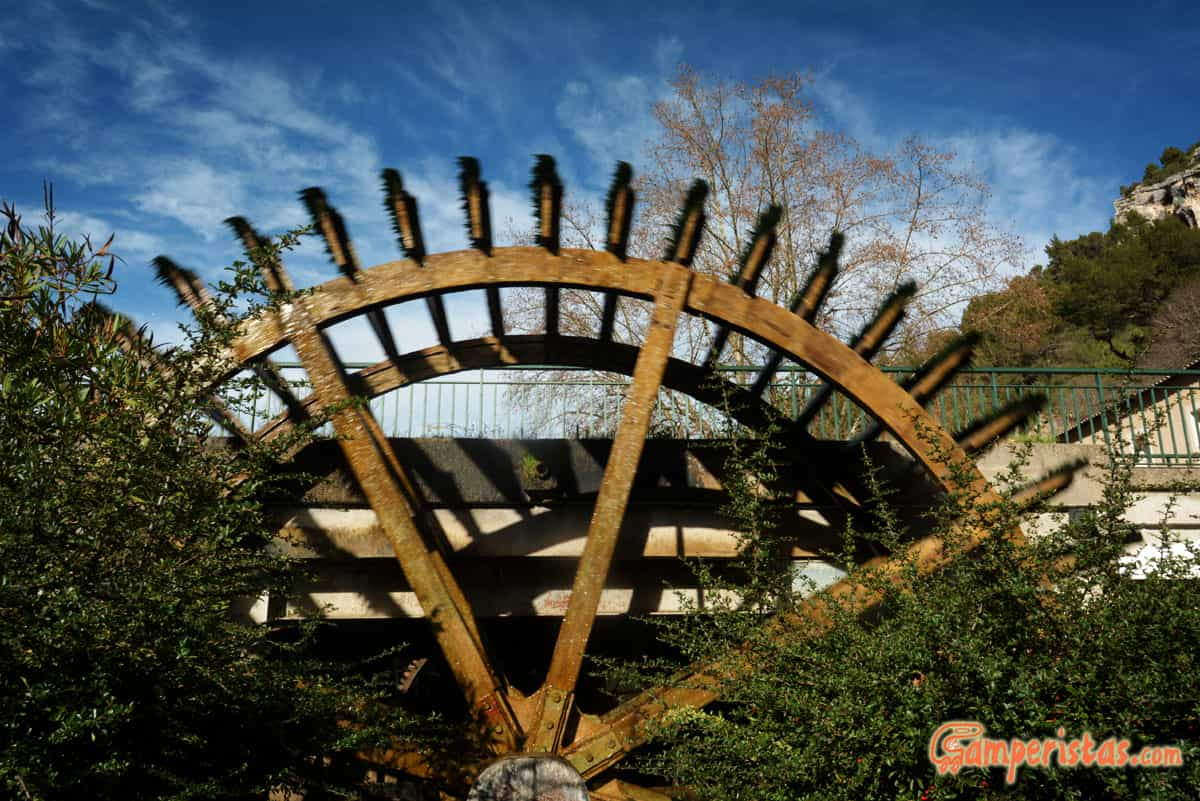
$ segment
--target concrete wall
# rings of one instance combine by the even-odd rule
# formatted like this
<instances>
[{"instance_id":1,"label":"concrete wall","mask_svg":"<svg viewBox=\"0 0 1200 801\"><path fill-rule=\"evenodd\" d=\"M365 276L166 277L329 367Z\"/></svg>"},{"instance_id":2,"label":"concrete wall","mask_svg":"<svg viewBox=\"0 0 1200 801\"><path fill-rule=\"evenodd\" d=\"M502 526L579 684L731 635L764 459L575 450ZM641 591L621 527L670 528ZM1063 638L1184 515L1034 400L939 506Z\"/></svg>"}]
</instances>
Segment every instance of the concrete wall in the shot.
<instances>
[{"instance_id":1,"label":"concrete wall","mask_svg":"<svg viewBox=\"0 0 1200 801\"><path fill-rule=\"evenodd\" d=\"M418 478L429 503L426 521L447 546L458 579L479 616L561 616L566 608L576 559L581 552L606 451L605 446L579 441L538 442L538 458L550 468L531 471L521 443L441 440L403 445L420 451ZM697 588L679 556L730 558L738 547L737 532L718 511L722 457L705 444L661 442L649 449L622 532L609 583L600 602L600 615L675 613L710 601ZM288 617L305 608L328 607L329 618L360 619L421 616L419 604L408 590L375 515L335 464L335 451L329 451L326 479L303 493L301 504L276 508L280 549L312 561L320 577L298 606L259 605L257 616ZM1129 511L1129 518L1143 534L1143 542L1129 545L1130 556L1153 553L1163 524L1186 539L1200 542L1200 468L1134 468L1133 479L1142 496ZM1021 474L1024 481L1085 458L1090 463L1053 502L1057 511L1029 521L1030 534L1058 524L1101 499L1108 463L1101 445L1035 445ZM792 553L798 586L826 585L842 576L841 570L816 558L819 546L837 545L837 531L832 512L797 492L796 514L784 521L797 543ZM1014 457L1012 448L999 448L981 458L980 469L991 479L999 481ZM568 492L553 475L565 465L572 484ZM903 493L913 511L922 508L917 491Z\"/></svg>"}]
</instances>

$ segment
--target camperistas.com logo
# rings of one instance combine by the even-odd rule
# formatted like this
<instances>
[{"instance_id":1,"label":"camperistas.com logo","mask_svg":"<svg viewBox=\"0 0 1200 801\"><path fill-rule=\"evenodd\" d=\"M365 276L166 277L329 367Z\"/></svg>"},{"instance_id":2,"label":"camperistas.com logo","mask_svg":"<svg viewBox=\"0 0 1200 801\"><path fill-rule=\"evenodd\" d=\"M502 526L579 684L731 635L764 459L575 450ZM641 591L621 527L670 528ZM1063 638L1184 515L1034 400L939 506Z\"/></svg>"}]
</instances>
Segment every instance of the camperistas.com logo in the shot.
<instances>
[{"instance_id":1,"label":"camperistas.com logo","mask_svg":"<svg viewBox=\"0 0 1200 801\"><path fill-rule=\"evenodd\" d=\"M1182 751L1178 747L1149 745L1134 751L1130 739L1113 737L1098 740L1085 730L1080 737L1067 738L1065 729L1056 729L1056 737L999 739L986 737L986 728L978 721L950 721L940 725L930 738L928 756L939 775L956 774L964 768L1006 768L1006 783L1013 784L1021 767L1044 768L1054 767L1069 768L1124 768L1128 767L1155 768L1181 767L1183 763Z\"/></svg>"}]
</instances>

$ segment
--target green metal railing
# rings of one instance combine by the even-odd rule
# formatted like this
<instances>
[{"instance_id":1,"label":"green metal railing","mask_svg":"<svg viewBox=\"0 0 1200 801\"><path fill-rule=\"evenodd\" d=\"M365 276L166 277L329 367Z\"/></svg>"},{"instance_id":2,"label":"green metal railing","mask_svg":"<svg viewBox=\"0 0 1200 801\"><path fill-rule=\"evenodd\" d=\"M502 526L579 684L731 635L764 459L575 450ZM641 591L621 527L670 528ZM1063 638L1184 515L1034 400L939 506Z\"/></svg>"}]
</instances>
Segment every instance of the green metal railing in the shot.
<instances>
[{"instance_id":1,"label":"green metal railing","mask_svg":"<svg viewBox=\"0 0 1200 801\"><path fill-rule=\"evenodd\" d=\"M964 370L926 406L946 430L957 431L1008 402L1036 392L1049 396L1045 410L1015 436L1036 441L1097 443L1136 457L1140 464L1167 465L1200 464L1200 371L979 368ZM457 374L404 387L371 400L371 409L389 437L579 438L612 436L618 422L627 377L563 368L514 367ZM658 436L705 438L727 434L731 427L726 414L673 391L662 390L652 431ZM863 429L869 418L849 397L835 391L809 423L809 431L821 439L847 439ZM823 384L804 369L783 367L768 390L768 397L781 410L795 418ZM277 398L259 387L244 408L243 420L253 428L283 410ZM731 382L747 384L753 380L757 367L721 368ZM299 398L308 392L298 365L282 365ZM881 368L899 382L913 373L913 368Z\"/></svg>"}]
</instances>

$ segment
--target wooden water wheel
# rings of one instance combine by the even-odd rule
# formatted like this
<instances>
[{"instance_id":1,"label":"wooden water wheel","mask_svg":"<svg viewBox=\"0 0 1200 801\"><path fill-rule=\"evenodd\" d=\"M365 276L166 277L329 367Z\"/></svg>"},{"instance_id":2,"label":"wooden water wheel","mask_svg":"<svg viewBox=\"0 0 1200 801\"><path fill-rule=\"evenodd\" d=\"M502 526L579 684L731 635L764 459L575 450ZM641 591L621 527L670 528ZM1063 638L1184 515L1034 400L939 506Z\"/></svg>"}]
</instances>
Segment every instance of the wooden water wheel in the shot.
<instances>
[{"instance_id":1,"label":"wooden water wheel","mask_svg":"<svg viewBox=\"0 0 1200 801\"><path fill-rule=\"evenodd\" d=\"M550 157L539 157L532 181L539 228L535 247L493 247L486 186L474 159L461 160L463 203L472 250L431 255L425 251L416 202L393 169L383 172L385 203L406 259L361 268L341 217L318 188L301 195L341 275L248 321L231 347L236 364L255 369L288 410L245 437L274 438L317 409L341 405L331 420L346 461L385 533L406 579L431 625L434 637L471 712L472 723L491 755L541 755L575 769L596 799L667 797L613 777L614 766L646 740L645 725L676 705L705 705L720 696L721 679L700 669L692 679L669 687L650 688L601 715L585 713L576 704L577 683L660 389L674 389L708 404L733 400L726 408L745 426L775 425L801 468L818 443L806 427L835 391L857 403L872 419L856 443L887 433L936 486L951 489L951 465L1023 423L1038 407L1031 401L1008 406L954 436L940 427L922 406L969 360L971 339L958 341L901 385L869 363L903 315L912 287L898 289L851 345L844 344L812 324L837 271L836 247L819 265L788 309L755 296L753 287L773 248L778 211L765 213L734 280L724 281L689 269L704 227L703 184L693 188L663 260L640 260L626 256L634 200L629 166L620 164L609 196L606 251L561 248L559 226L562 189ZM426 517L410 476L366 405L345 403L355 396L374 397L405 385L461 371L515 364L560 365L623 373L631 379L545 679L534 692L521 692L506 681ZM356 316L365 316L388 357L383 362L357 372L347 373L322 329ZM826 386L795 417L777 412L761 395L785 357L822 378ZM414 352L403 351L381 309L417 298L426 302L440 344ZM731 331L769 347L772 357L751 384L733 384L720 377L713 368ZM452 341L443 295L464 290L484 290L493 333L470 340ZM544 287L546 331L535 336L506 332L501 287ZM601 292L604 312L596 337L567 336L558 331L560 291L569 288ZM695 364L673 356L674 331L685 314L715 323L716 335L707 358ZM613 318L621 296L650 302L651 323L640 346L613 341ZM290 343L313 386L311 397L298 401L266 357ZM209 301L196 276L160 258L160 277L195 309ZM810 494L823 492L832 504L854 502L838 476L809 468ZM381 764L423 776L433 770L425 760L399 750L369 757ZM287 292L294 288L281 263L260 263L269 289ZM940 564L937 541L924 539L911 545L923 570ZM251 255L259 254L262 241L245 219L228 221ZM803 607L776 620L777 626L805 624ZM862 594L863 589L842 581L829 592ZM974 489L986 495L984 478L976 470L968 478ZM1059 475L1035 488L1046 492L1065 480ZM483 765L462 765L469 782Z\"/></svg>"}]
</instances>

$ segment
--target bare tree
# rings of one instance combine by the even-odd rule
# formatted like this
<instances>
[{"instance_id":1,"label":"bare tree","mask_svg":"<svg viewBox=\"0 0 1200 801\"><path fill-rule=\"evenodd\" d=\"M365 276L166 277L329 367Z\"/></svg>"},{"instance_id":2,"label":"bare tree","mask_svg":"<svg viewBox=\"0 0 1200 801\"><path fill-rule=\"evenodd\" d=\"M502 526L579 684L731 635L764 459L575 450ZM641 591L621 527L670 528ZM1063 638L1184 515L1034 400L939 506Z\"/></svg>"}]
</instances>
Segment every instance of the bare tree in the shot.
<instances>
[{"instance_id":1,"label":"bare tree","mask_svg":"<svg viewBox=\"0 0 1200 801\"><path fill-rule=\"evenodd\" d=\"M757 294L786 306L800 290L835 230L845 234L840 271L815 322L847 340L871 316L880 300L909 280L920 288L910 303L906 322L893 340L894 351L923 353L925 341L954 326L967 299L999 287L1005 265L1019 266L1022 250L1019 238L988 222L985 214L988 188L981 179L958 166L955 157L912 136L890 152L875 154L844 134L823 129L807 93L811 78L797 74L749 83L706 79L685 65L674 80L672 96L652 109L661 129L650 147L651 158L636 182L638 214L628 252L636 257L659 258L688 186L699 178L709 186L706 230L692 268L725 278L735 272L761 214L772 205L781 210L773 259L758 282ZM564 244L591 247L601 243L602 213L567 197L562 228ZM602 311L598 297L583 292L562 294L561 333L594 336ZM676 333L676 355L696 362L706 357L712 333L703 321L689 319ZM619 341L638 342L649 316L644 304L622 300L613 336ZM525 292L513 307L510 322L517 330L536 331L544 326L540 292ZM766 355L759 345L732 335L720 356L722 364L760 364Z\"/></svg>"}]
</instances>

